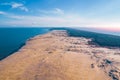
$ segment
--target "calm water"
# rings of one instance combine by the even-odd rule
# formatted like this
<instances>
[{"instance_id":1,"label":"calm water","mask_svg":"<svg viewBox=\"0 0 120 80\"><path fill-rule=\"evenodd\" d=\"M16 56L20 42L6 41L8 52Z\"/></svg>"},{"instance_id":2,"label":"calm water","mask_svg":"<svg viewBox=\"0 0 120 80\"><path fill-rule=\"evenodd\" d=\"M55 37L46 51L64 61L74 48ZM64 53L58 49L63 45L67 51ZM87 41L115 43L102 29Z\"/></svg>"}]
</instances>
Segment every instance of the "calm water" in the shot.
<instances>
[{"instance_id":1,"label":"calm water","mask_svg":"<svg viewBox=\"0 0 120 80\"><path fill-rule=\"evenodd\" d=\"M12 53L18 50L26 41L28 39L35 36L35 35L47 33L49 30L50 29L44 28L0 28L0 60L8 56Z\"/></svg>"}]
</instances>

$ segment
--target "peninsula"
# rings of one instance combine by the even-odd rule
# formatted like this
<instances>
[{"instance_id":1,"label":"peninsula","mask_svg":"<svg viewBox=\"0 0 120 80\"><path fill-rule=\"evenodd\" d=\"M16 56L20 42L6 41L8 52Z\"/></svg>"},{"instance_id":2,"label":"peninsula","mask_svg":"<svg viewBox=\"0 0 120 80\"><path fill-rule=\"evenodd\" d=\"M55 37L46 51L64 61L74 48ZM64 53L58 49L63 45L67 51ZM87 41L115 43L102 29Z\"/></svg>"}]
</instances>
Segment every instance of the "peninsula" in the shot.
<instances>
[{"instance_id":1,"label":"peninsula","mask_svg":"<svg viewBox=\"0 0 120 80\"><path fill-rule=\"evenodd\" d=\"M120 50L119 48L111 49L110 48L97 46L93 44L91 44L89 43L93 40L83 37L70 37L66 30L55 30L43 35L39 35L32 38L28 40L24 46L18 51L6 58L0 61L0 80L120 80Z\"/></svg>"}]
</instances>

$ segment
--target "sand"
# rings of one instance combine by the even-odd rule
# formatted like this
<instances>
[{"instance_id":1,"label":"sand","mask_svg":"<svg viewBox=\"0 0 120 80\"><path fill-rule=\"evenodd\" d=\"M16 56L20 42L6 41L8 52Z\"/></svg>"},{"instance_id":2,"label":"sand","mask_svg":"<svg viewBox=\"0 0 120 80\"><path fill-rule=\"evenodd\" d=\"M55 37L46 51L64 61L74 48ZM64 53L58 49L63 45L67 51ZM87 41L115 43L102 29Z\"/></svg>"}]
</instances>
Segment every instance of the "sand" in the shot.
<instances>
[{"instance_id":1,"label":"sand","mask_svg":"<svg viewBox=\"0 0 120 80\"><path fill-rule=\"evenodd\" d=\"M110 56L115 54L112 53L116 51L119 52L119 49L112 49L100 47L97 47L88 43L92 40L81 37L72 37L68 36L67 32L62 30L57 31L55 30L43 35L39 35L30 39L27 41L25 46L24 46L18 51L6 58L1 61L0 62L0 80L119 80L119 74L117 74L120 71L117 69L119 64L115 64L116 61L118 61L118 59L116 60L115 61L113 57ZM109 64L105 63L105 61L106 59L112 61L110 60L114 60L114 65L113 63ZM112 69L116 69L118 72L111 72ZM114 68L111 68L111 65L116 67ZM117 76L117 79L115 79L116 77L114 76ZM109 53L109 54L106 53L110 52Z\"/></svg>"}]
</instances>

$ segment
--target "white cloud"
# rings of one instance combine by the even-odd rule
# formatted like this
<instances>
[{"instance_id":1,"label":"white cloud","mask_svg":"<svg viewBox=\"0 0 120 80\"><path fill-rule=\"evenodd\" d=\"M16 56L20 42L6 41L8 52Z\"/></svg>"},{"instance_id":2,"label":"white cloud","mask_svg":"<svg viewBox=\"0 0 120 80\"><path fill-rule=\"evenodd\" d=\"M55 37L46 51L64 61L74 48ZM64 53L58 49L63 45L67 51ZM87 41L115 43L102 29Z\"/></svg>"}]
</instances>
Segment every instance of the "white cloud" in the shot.
<instances>
[{"instance_id":1,"label":"white cloud","mask_svg":"<svg viewBox=\"0 0 120 80\"><path fill-rule=\"evenodd\" d=\"M120 32L120 23L118 22L106 22L102 21L104 22L98 20L94 20L90 19L91 20L87 19L84 19L78 16L79 17L72 15L60 17L58 15L57 17L49 16L24 16L16 15L12 15L8 17L12 18L16 20L12 20L5 23L9 25L24 26L34 26L38 27L36 26L41 27L84 27L97 28L110 29L108 30L112 29L111 30L113 29L114 26L114 28L119 30Z\"/></svg>"},{"instance_id":2,"label":"white cloud","mask_svg":"<svg viewBox=\"0 0 120 80\"><path fill-rule=\"evenodd\" d=\"M54 13L59 14L64 14L64 11L58 8L55 8Z\"/></svg>"},{"instance_id":3,"label":"white cloud","mask_svg":"<svg viewBox=\"0 0 120 80\"><path fill-rule=\"evenodd\" d=\"M29 11L28 8L27 8L23 6L20 6L22 7L18 7L22 10L28 12Z\"/></svg>"},{"instance_id":4,"label":"white cloud","mask_svg":"<svg viewBox=\"0 0 120 80\"><path fill-rule=\"evenodd\" d=\"M45 16L38 16L18 15L8 13L0 11L0 14L6 14L3 16L5 16L11 19L10 21L4 21L1 23L0 24L1 25L5 25L9 26L7 25L11 26L9 25L14 26L12 25L17 26L27 26L31 27L33 26L38 27L36 26L41 27L67 27L65 26L70 27L85 27L96 28L100 28L112 30L116 29L116 31L119 30L120 32L120 22L119 24L120 20L119 19L114 21L115 20L103 20L97 19L85 18L85 17L83 18L74 14L65 14L61 16L49 16L51 15L47 16L49 15Z\"/></svg>"},{"instance_id":5,"label":"white cloud","mask_svg":"<svg viewBox=\"0 0 120 80\"><path fill-rule=\"evenodd\" d=\"M51 10L39 10L40 13L48 14L52 14L63 15L64 14L64 10L57 8L55 8Z\"/></svg>"},{"instance_id":6,"label":"white cloud","mask_svg":"<svg viewBox=\"0 0 120 80\"><path fill-rule=\"evenodd\" d=\"M28 11L29 11L27 7L23 6L25 5L21 3L12 2L10 3L2 3L2 5L7 5L11 6L12 9L19 9L27 12Z\"/></svg>"},{"instance_id":7,"label":"white cloud","mask_svg":"<svg viewBox=\"0 0 120 80\"><path fill-rule=\"evenodd\" d=\"M5 15L6 13L7 12L0 11L0 15Z\"/></svg>"},{"instance_id":8,"label":"white cloud","mask_svg":"<svg viewBox=\"0 0 120 80\"><path fill-rule=\"evenodd\" d=\"M9 4L13 7L11 8L18 8L24 5L20 3L11 2L13 3Z\"/></svg>"},{"instance_id":9,"label":"white cloud","mask_svg":"<svg viewBox=\"0 0 120 80\"><path fill-rule=\"evenodd\" d=\"M57 16L58 17L48 16L26 16L14 15L10 15L7 17L12 18L12 20L6 23L9 25L13 25L26 26L51 26L55 27L60 26L75 26L80 24L81 22L81 21L78 17L77 19L73 17L70 17L73 15L69 16L65 16L61 17Z\"/></svg>"}]
</instances>

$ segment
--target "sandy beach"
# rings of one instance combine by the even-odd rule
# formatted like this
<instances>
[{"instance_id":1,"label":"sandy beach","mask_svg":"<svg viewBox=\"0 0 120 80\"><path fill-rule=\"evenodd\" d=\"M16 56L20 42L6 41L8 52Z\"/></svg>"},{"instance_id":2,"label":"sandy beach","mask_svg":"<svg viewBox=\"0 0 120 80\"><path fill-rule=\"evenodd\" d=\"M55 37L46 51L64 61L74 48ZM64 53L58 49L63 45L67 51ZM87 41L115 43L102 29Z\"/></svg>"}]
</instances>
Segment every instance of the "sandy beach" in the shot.
<instances>
[{"instance_id":1,"label":"sandy beach","mask_svg":"<svg viewBox=\"0 0 120 80\"><path fill-rule=\"evenodd\" d=\"M60 30L55 30L43 35L39 35L32 38L27 41L25 46L24 46L18 51L6 58L1 61L0 62L0 80L120 80L120 49L118 48L112 48L102 47L91 44L88 43L90 43L92 39L88 39L83 37L70 37L67 32L68 31Z\"/></svg>"}]
</instances>

